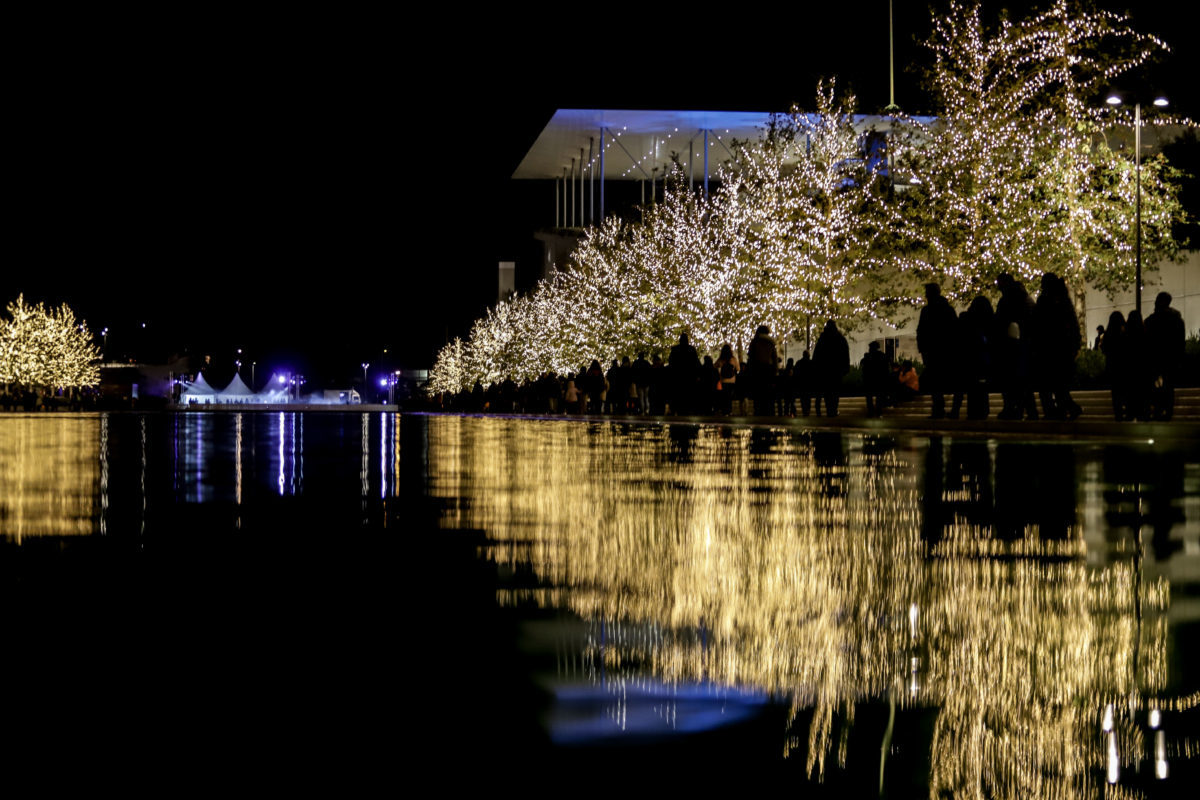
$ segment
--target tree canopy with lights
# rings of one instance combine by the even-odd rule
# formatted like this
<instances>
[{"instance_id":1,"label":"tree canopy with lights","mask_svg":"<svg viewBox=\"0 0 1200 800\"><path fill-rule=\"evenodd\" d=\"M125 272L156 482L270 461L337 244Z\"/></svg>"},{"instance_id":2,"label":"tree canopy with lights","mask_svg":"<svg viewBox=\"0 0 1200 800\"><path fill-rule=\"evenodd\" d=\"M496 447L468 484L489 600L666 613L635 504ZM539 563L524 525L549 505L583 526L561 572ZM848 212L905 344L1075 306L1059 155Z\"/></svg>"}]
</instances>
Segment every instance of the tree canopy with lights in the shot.
<instances>
[{"instance_id":1,"label":"tree canopy with lights","mask_svg":"<svg viewBox=\"0 0 1200 800\"><path fill-rule=\"evenodd\" d=\"M29 305L21 295L7 306L7 318L0 316L0 383L29 387L69 388L96 385L99 381L98 359L100 355L84 322L76 318L73 311L65 304L48 310L44 304Z\"/></svg>"},{"instance_id":2,"label":"tree canopy with lights","mask_svg":"<svg viewBox=\"0 0 1200 800\"><path fill-rule=\"evenodd\" d=\"M990 288L1001 271L1031 282L1046 270L1059 273L1079 292L1088 284L1109 292L1130 285L1134 276L1135 174L1133 154L1112 148L1109 139L1121 129L1128 131L1133 122L1105 107L1104 94L1118 78L1167 48L1159 39L1129 29L1125 16L1090 9L1072 0L1055 0L1046 11L1019 22L1003 19L994 30L985 26L979 4L955 1L944 16L936 17L929 47L935 60L926 78L938 104L937 120L927 126L908 119L902 127L899 167L917 179L904 197L906 230L916 244L909 268L947 284L948 294L964 294ZM1170 230L1183 213L1178 200L1178 174L1157 154L1143 160L1141 174L1143 253L1148 264L1177 256L1179 247Z\"/></svg>"}]
</instances>

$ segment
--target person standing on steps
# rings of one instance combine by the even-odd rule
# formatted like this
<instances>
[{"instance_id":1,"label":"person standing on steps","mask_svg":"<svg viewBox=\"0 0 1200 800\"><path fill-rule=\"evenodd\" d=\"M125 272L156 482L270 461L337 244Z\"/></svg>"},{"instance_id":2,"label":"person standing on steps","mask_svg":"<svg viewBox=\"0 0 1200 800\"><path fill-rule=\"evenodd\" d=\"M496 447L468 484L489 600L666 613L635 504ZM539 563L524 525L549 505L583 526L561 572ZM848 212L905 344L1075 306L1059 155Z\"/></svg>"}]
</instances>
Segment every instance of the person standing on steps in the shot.
<instances>
[{"instance_id":1,"label":"person standing on steps","mask_svg":"<svg viewBox=\"0 0 1200 800\"><path fill-rule=\"evenodd\" d=\"M954 356L956 348L957 315L946 299L942 296L940 286L935 283L927 283L925 287L926 304L920 313L917 330L917 345L926 366L921 382L931 395L931 419L945 418L945 391L954 386Z\"/></svg>"}]
</instances>

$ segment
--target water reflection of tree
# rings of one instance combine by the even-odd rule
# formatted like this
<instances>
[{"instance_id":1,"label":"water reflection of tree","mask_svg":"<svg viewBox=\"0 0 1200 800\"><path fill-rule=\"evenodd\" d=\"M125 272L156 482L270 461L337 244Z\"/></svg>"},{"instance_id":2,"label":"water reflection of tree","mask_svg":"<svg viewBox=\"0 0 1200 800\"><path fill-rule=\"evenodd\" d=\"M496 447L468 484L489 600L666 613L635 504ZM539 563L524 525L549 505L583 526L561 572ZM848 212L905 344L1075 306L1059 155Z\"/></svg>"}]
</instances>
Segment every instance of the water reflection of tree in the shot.
<instances>
[{"instance_id":1,"label":"water reflection of tree","mask_svg":"<svg viewBox=\"0 0 1200 800\"><path fill-rule=\"evenodd\" d=\"M489 554L499 562L529 562L548 587L532 593L542 603L569 607L588 619L651 626L656 634L607 647L601 657L610 675L652 673L657 680L759 686L792 700L796 715L812 710L804 749L810 770L821 775L830 752L844 761L844 741L834 744L835 721L852 722L856 704L894 700L902 708L938 708L931 746L933 791L1010 797L1083 795L1107 756L1096 734L1100 710L1117 700L1132 708L1138 698L1164 689L1166 672L1165 582L1140 581L1128 560L1090 568L1077 524L1074 451L1066 446L1034 448L980 443L935 443L922 452L839 436L756 437L748 430L694 429L688 461L675 461L665 477L661 453L678 445L656 428L629 436L570 424L547 428L545 435L509 438L502 453L481 420L438 419L430 438L433 491L451 487L470 496L462 523L486 530L497 542Z\"/></svg>"},{"instance_id":2,"label":"water reflection of tree","mask_svg":"<svg viewBox=\"0 0 1200 800\"><path fill-rule=\"evenodd\" d=\"M35 536L83 535L95 532L101 510L98 506L97 486L108 479L107 471L101 472L101 447L106 445L107 426L96 416L51 416L11 416L2 420L0 427L0 539L10 539L19 545L24 537Z\"/></svg>"}]
</instances>

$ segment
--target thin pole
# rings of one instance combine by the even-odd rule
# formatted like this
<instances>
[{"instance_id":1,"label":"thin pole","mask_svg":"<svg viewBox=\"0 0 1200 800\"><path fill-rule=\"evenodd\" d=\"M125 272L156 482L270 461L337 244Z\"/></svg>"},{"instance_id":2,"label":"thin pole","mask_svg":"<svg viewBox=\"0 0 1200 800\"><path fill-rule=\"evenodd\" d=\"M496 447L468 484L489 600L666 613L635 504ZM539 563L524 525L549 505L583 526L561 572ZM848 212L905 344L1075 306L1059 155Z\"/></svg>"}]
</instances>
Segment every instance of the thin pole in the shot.
<instances>
[{"instance_id":1,"label":"thin pole","mask_svg":"<svg viewBox=\"0 0 1200 800\"><path fill-rule=\"evenodd\" d=\"M895 107L894 86L894 67L893 26L893 5L892 0L889 0L889 108Z\"/></svg>"},{"instance_id":2,"label":"thin pole","mask_svg":"<svg viewBox=\"0 0 1200 800\"><path fill-rule=\"evenodd\" d=\"M584 224L585 207L584 200L584 180L583 176L584 166L584 150L581 146L580 150L579 173L579 210L578 215L579 227L583 228Z\"/></svg>"},{"instance_id":3,"label":"thin pole","mask_svg":"<svg viewBox=\"0 0 1200 800\"><path fill-rule=\"evenodd\" d=\"M689 167L689 193L693 190L694 180L694 138L689 141L689 159L688 163Z\"/></svg>"},{"instance_id":4,"label":"thin pole","mask_svg":"<svg viewBox=\"0 0 1200 800\"><path fill-rule=\"evenodd\" d=\"M568 227L568 214L567 216L568 200L567 169L564 165L562 181L563 188L562 201L562 214L563 228Z\"/></svg>"},{"instance_id":5,"label":"thin pole","mask_svg":"<svg viewBox=\"0 0 1200 800\"><path fill-rule=\"evenodd\" d=\"M575 220L575 159L572 157L570 169L570 210L568 227L573 227Z\"/></svg>"},{"instance_id":6,"label":"thin pole","mask_svg":"<svg viewBox=\"0 0 1200 800\"><path fill-rule=\"evenodd\" d=\"M603 224L605 213L605 157L606 147L604 141L604 130L602 127L600 138L600 224Z\"/></svg>"},{"instance_id":7,"label":"thin pole","mask_svg":"<svg viewBox=\"0 0 1200 800\"><path fill-rule=\"evenodd\" d=\"M561 227L560 222L560 183L557 177L554 181L555 191L555 228Z\"/></svg>"},{"instance_id":8,"label":"thin pole","mask_svg":"<svg viewBox=\"0 0 1200 800\"><path fill-rule=\"evenodd\" d=\"M589 137L589 157L588 161L589 177L589 189L588 220L589 224L595 225L595 198L594 137Z\"/></svg>"},{"instance_id":9,"label":"thin pole","mask_svg":"<svg viewBox=\"0 0 1200 800\"><path fill-rule=\"evenodd\" d=\"M1135 108L1135 153L1136 175L1136 270L1135 307L1140 317L1142 308L1142 256L1141 199L1140 176L1141 126L1140 103L1136 103Z\"/></svg>"},{"instance_id":10,"label":"thin pole","mask_svg":"<svg viewBox=\"0 0 1200 800\"><path fill-rule=\"evenodd\" d=\"M709 132L706 128L704 131L704 149L703 153L704 163L704 194L706 198L709 193Z\"/></svg>"}]
</instances>

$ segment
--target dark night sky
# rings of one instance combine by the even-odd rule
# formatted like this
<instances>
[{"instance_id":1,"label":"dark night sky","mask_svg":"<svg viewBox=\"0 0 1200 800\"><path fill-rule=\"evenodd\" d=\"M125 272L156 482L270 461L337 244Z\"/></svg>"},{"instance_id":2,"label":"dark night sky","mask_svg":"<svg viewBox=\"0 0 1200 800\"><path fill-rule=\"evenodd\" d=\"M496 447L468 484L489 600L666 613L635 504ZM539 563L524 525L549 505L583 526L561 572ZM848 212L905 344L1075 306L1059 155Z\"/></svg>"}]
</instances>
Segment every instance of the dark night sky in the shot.
<instances>
[{"instance_id":1,"label":"dark night sky","mask_svg":"<svg viewBox=\"0 0 1200 800\"><path fill-rule=\"evenodd\" d=\"M636 24L606 11L599 31L593 14L533 20L514 15L408 17L247 15L240 11L74 16L54 11L12 23L6 106L8 214L0 302L23 290L30 298L69 303L95 326L112 328L111 344L210 353L219 362L240 346L263 365L306 357L310 369L331 379L356 374L363 359L382 364L383 347L401 365L426 366L446 334L461 334L494 296L496 261L516 258L525 272L534 229L549 222L552 186L510 181L509 176L557 107L784 110L793 102L810 104L817 77L835 74L858 93L861 111L874 112L887 103L887 5L875 1L814 12L811 5L769 8L783 17L764 25L759 7L727 11L727 21L663 17ZM1181 113L1200 116L1195 86L1180 77L1200 74L1180 10L1136 10L1135 27L1160 34L1176 48L1168 62L1151 73ZM896 0L897 102L910 111L927 104L904 67L920 55L912 40L929 30L928 3Z\"/></svg>"}]
</instances>

